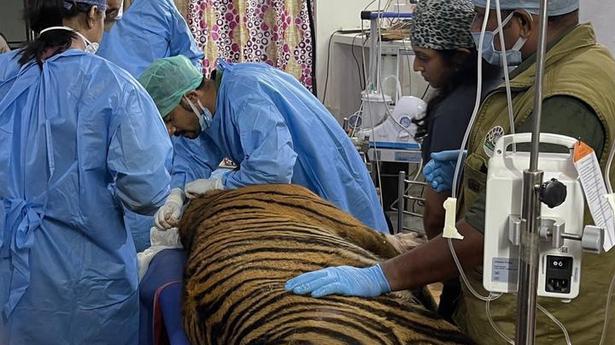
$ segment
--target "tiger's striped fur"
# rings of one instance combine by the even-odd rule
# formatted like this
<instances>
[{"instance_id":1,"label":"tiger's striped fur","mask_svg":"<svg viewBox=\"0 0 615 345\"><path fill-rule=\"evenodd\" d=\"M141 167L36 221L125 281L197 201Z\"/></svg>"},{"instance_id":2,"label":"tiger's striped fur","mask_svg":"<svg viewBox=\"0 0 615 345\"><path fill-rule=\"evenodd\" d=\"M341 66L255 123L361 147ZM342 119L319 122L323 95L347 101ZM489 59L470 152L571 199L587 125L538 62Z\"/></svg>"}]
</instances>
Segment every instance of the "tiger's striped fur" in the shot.
<instances>
[{"instance_id":1,"label":"tiger's striped fur","mask_svg":"<svg viewBox=\"0 0 615 345\"><path fill-rule=\"evenodd\" d=\"M291 185L259 185L232 191L213 192L200 199L193 200L185 213L180 229L180 234L188 255L185 273L184 312L184 327L192 345L280 344L470 344L469 340L454 327L426 309L409 293L394 293L370 299L352 297L334 296L318 299L286 293L283 286L287 280L303 272L336 265L369 266L380 260L398 255L397 251L382 234L375 232L302 187Z\"/></svg>"}]
</instances>

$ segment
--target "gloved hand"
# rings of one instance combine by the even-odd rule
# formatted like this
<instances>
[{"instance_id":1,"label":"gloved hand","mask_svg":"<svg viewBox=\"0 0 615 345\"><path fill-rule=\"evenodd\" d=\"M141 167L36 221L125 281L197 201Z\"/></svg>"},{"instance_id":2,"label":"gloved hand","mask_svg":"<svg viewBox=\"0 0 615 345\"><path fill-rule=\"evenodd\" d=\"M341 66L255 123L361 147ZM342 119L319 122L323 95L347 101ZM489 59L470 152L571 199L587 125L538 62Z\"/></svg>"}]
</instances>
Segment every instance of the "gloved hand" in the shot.
<instances>
[{"instance_id":1,"label":"gloved hand","mask_svg":"<svg viewBox=\"0 0 615 345\"><path fill-rule=\"evenodd\" d=\"M177 226L182 215L182 210L184 203L184 194L182 190L178 188L172 189L163 206L159 208L154 217L154 222L156 227L161 230L167 230Z\"/></svg>"},{"instance_id":2,"label":"gloved hand","mask_svg":"<svg viewBox=\"0 0 615 345\"><path fill-rule=\"evenodd\" d=\"M366 268L359 268L348 266L331 267L311 272L305 273L287 281L285 287L286 291L291 291L296 294L304 294L311 293L311 297L322 297L327 295L334 294L349 296L375 297L381 294L390 292L391 288L379 264L374 266Z\"/></svg>"},{"instance_id":3,"label":"gloved hand","mask_svg":"<svg viewBox=\"0 0 615 345\"><path fill-rule=\"evenodd\" d=\"M188 183L185 186L185 191L186 195L189 199L193 199L198 197L212 190L220 190L224 189L222 178L212 178L210 179L198 179Z\"/></svg>"},{"instance_id":4,"label":"gloved hand","mask_svg":"<svg viewBox=\"0 0 615 345\"><path fill-rule=\"evenodd\" d=\"M431 159L425 166L423 170L423 174L426 180L436 192L440 192L451 191L457 159L459 154L459 150L447 150L438 152L431 153ZM463 154L465 159L467 153L464 149Z\"/></svg>"}]
</instances>

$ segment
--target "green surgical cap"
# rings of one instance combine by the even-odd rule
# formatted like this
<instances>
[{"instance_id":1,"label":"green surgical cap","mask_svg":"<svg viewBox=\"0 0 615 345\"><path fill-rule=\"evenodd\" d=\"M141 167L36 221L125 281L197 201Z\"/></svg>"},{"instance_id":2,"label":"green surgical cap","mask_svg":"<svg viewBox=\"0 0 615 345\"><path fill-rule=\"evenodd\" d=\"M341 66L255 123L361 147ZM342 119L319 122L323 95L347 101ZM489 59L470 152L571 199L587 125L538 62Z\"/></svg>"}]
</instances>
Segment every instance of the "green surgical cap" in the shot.
<instances>
[{"instance_id":1,"label":"green surgical cap","mask_svg":"<svg viewBox=\"0 0 615 345\"><path fill-rule=\"evenodd\" d=\"M203 74L193 65L189 59L180 55L178 56L164 58L157 60L148 67L139 78L139 82L142 84L154 101L163 119L179 104L183 96L188 92L196 89L201 83L203 79Z\"/></svg>"}]
</instances>

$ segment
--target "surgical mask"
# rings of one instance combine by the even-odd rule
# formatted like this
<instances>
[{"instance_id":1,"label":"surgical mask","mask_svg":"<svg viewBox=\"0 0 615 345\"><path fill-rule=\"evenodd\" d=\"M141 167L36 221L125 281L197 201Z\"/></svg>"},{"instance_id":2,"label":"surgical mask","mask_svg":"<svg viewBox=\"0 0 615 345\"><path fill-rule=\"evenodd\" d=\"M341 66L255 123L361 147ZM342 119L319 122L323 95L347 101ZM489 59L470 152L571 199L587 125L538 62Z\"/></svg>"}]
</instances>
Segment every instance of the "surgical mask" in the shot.
<instances>
[{"instance_id":1,"label":"surgical mask","mask_svg":"<svg viewBox=\"0 0 615 345\"><path fill-rule=\"evenodd\" d=\"M204 131L211 127L212 119L212 115L208 108L204 107L200 101L201 100L197 100L198 105L201 110L199 111L192 101L186 97L184 97L185 100L197 117L198 119L201 131Z\"/></svg>"},{"instance_id":2,"label":"surgical mask","mask_svg":"<svg viewBox=\"0 0 615 345\"><path fill-rule=\"evenodd\" d=\"M85 45L86 46L84 50L89 53L95 54L97 51L99 47L99 43L97 42L92 42L87 39L84 35L77 31L72 28L64 26L52 26L40 31L40 32L39 36L48 31L55 30L62 30L71 31L73 32L82 39Z\"/></svg>"},{"instance_id":3,"label":"surgical mask","mask_svg":"<svg viewBox=\"0 0 615 345\"><path fill-rule=\"evenodd\" d=\"M500 31L513 17L514 13L510 13L502 23L502 26L493 31L486 31L484 35L482 54L483 59L492 65L498 66L502 66L503 62L503 54L506 53L507 66L518 66L522 61L522 55L520 50L528 39L524 38L519 38L512 48L504 52L496 50L494 46L494 40ZM480 40L480 32L472 32L473 39L478 50Z\"/></svg>"}]
</instances>

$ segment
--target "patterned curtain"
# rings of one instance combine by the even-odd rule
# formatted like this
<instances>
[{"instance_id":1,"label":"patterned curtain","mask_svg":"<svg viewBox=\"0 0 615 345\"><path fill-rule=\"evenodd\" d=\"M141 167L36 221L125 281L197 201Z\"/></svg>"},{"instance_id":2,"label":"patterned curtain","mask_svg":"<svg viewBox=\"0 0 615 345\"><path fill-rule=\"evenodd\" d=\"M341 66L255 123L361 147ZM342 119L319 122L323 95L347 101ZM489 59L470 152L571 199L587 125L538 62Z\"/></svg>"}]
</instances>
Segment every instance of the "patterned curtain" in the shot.
<instances>
[{"instance_id":1,"label":"patterned curtain","mask_svg":"<svg viewBox=\"0 0 615 345\"><path fill-rule=\"evenodd\" d=\"M255 61L264 62L281 69L293 75L310 90L314 87L313 70L313 25L311 19L311 1L307 0L175 0L181 9L181 2L187 1L187 18L188 24L196 39L197 43L205 51L204 69L208 74L215 66L215 62L219 57L234 62Z\"/></svg>"}]
</instances>

